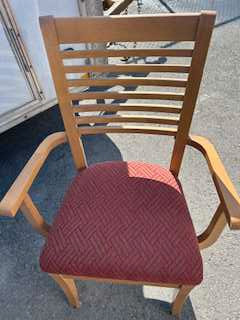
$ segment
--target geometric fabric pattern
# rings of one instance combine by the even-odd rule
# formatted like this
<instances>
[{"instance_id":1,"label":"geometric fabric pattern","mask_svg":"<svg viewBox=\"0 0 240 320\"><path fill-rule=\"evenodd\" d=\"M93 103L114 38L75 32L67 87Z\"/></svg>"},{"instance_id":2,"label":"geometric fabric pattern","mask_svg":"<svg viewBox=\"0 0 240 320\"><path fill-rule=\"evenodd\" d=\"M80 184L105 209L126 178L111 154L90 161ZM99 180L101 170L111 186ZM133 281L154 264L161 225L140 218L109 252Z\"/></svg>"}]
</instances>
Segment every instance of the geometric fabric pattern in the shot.
<instances>
[{"instance_id":1,"label":"geometric fabric pattern","mask_svg":"<svg viewBox=\"0 0 240 320\"><path fill-rule=\"evenodd\" d=\"M155 164L151 164L135 161L126 162L122 161L113 161L95 164L77 173L65 196L62 204L56 216L40 257L40 266L44 272L98 278L127 280L157 283L182 284L197 285L202 281L203 273L203 266L196 235L183 192L180 183L169 170Z\"/></svg>"}]
</instances>

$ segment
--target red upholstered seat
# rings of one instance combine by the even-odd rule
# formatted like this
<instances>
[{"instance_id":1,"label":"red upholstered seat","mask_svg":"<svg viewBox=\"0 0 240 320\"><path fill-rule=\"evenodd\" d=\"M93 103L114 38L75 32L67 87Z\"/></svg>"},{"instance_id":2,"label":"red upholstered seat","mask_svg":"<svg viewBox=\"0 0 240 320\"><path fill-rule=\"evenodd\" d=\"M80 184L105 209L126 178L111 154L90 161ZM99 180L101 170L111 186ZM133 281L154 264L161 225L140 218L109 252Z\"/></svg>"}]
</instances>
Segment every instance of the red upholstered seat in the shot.
<instances>
[{"instance_id":1,"label":"red upholstered seat","mask_svg":"<svg viewBox=\"0 0 240 320\"><path fill-rule=\"evenodd\" d=\"M106 162L94 165L78 173L67 192L62 205L56 217L40 258L40 263L42 270L51 273L69 274L79 276L140 281L157 283L198 284L202 281L202 261L195 232L187 206L180 184L168 170L157 165L138 162L129 162L117 161L115 162Z\"/></svg>"}]
</instances>

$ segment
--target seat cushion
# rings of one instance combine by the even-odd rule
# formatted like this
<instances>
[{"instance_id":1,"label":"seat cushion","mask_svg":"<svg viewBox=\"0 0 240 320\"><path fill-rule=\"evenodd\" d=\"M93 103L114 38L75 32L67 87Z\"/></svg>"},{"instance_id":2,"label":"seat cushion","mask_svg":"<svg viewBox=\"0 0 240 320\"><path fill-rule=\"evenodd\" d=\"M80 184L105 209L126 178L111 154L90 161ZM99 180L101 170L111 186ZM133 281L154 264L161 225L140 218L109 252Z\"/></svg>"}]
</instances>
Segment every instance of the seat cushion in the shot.
<instances>
[{"instance_id":1,"label":"seat cushion","mask_svg":"<svg viewBox=\"0 0 240 320\"><path fill-rule=\"evenodd\" d=\"M105 162L90 166L77 174L65 196L64 200L55 219L40 258L41 269L46 272L98 278L117 279L158 283L189 284L195 285L200 283L202 279L202 261L195 232L180 183L176 179L170 171L158 165L139 162L131 162L116 161L112 162Z\"/></svg>"}]
</instances>

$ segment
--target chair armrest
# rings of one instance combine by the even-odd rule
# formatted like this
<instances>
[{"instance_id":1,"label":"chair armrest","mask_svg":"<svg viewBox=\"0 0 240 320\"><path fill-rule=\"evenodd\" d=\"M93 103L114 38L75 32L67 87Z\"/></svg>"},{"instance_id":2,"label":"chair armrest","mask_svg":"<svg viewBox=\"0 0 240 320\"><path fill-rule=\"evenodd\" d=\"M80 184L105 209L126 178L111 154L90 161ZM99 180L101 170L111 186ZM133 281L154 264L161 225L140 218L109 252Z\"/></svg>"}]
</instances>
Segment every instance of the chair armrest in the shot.
<instances>
[{"instance_id":1,"label":"chair armrest","mask_svg":"<svg viewBox=\"0 0 240 320\"><path fill-rule=\"evenodd\" d=\"M230 228L233 229L240 229L240 199L235 188L228 175L218 154L216 150L212 144L205 138L200 136L190 136L187 144L199 150L203 154L206 159L215 185L220 199L223 206L226 217Z\"/></svg>"},{"instance_id":2,"label":"chair armrest","mask_svg":"<svg viewBox=\"0 0 240 320\"><path fill-rule=\"evenodd\" d=\"M13 184L0 203L0 215L8 216L13 217L15 216L23 201L34 180L41 168L50 152L57 146L63 143L67 142L67 137L65 132L59 132L50 135L41 143L27 163L18 176Z\"/></svg>"}]
</instances>

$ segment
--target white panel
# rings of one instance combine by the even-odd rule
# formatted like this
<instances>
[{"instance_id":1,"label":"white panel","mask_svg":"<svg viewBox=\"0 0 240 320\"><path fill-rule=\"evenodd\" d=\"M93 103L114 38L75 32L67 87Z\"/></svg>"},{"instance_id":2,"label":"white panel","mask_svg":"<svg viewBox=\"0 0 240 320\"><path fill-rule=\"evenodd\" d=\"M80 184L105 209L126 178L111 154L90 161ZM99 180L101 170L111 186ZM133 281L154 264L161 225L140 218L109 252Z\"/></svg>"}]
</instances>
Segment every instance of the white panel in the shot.
<instances>
[{"instance_id":1,"label":"white panel","mask_svg":"<svg viewBox=\"0 0 240 320\"><path fill-rule=\"evenodd\" d=\"M33 99L32 95L27 84L23 71L21 71L7 38L0 20L0 115L1 115L22 105L32 101Z\"/></svg>"},{"instance_id":2,"label":"white panel","mask_svg":"<svg viewBox=\"0 0 240 320\"><path fill-rule=\"evenodd\" d=\"M42 15L65 16L79 16L78 0L9 0L9 3L12 10L20 32L23 41L38 79L40 85L47 100L54 98L56 97L54 86L52 80L44 45L39 25L38 18ZM99 0L96 3L96 8L99 8ZM83 2L80 7L84 7L86 2ZM85 46L81 46L82 50Z\"/></svg>"},{"instance_id":3,"label":"white panel","mask_svg":"<svg viewBox=\"0 0 240 320\"><path fill-rule=\"evenodd\" d=\"M41 87L47 99L55 97L55 92L51 78L47 59L44 46L41 35L38 20L39 15L38 4L38 0L10 0L9 2L12 10L23 41L26 48L34 69L36 73Z\"/></svg>"},{"instance_id":4,"label":"white panel","mask_svg":"<svg viewBox=\"0 0 240 320\"><path fill-rule=\"evenodd\" d=\"M39 16L43 15L66 16L78 16L79 14L77 0L9 0L10 5L17 23L23 41L28 53L39 82L45 96L47 100L54 98L56 96L54 86L52 80L44 45L38 20Z\"/></svg>"},{"instance_id":5,"label":"white panel","mask_svg":"<svg viewBox=\"0 0 240 320\"><path fill-rule=\"evenodd\" d=\"M79 12L77 0L48 0L38 0L39 14L42 15L52 15L60 17L73 16L79 16Z\"/></svg>"}]
</instances>

